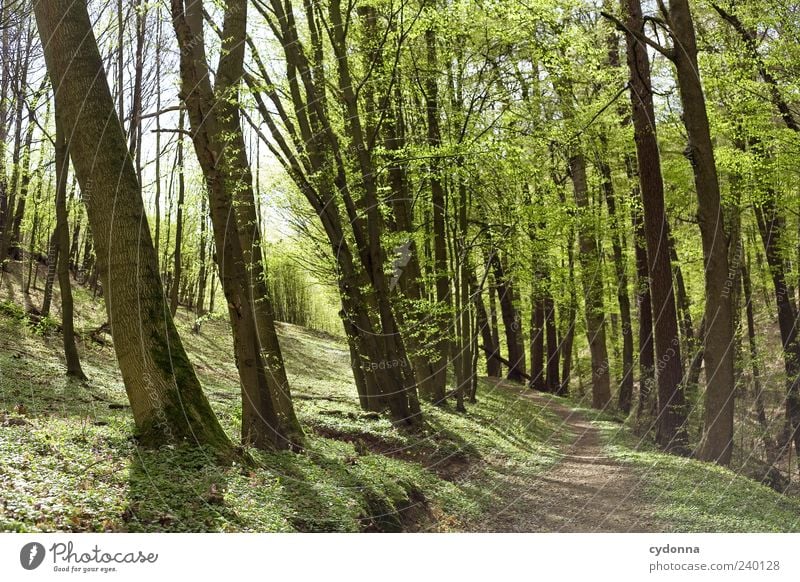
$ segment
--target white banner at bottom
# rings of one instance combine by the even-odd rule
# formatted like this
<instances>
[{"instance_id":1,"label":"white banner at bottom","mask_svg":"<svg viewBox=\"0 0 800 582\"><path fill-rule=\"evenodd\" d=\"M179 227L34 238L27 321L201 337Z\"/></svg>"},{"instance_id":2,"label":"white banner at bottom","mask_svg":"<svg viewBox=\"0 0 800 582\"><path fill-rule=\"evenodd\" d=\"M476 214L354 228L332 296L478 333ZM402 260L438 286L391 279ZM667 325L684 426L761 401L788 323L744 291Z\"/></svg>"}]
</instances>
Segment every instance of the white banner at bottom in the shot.
<instances>
[{"instance_id":1,"label":"white banner at bottom","mask_svg":"<svg viewBox=\"0 0 800 582\"><path fill-rule=\"evenodd\" d=\"M1 581L88 580L108 581L183 580L202 575L202 580L227 580L257 576L258 580L388 581L457 580L570 580L577 579L626 581L709 580L800 581L799 535L787 534L5 534L0 536L0 577Z\"/></svg>"}]
</instances>

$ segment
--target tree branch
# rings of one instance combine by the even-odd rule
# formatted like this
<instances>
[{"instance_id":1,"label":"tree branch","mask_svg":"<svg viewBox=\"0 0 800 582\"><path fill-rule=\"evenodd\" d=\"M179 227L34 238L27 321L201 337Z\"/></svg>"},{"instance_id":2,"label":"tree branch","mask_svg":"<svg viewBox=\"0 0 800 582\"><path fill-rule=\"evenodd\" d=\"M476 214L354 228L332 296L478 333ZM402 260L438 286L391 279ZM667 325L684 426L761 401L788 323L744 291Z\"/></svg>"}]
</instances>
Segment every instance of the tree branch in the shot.
<instances>
[{"instance_id":1,"label":"tree branch","mask_svg":"<svg viewBox=\"0 0 800 582\"><path fill-rule=\"evenodd\" d=\"M602 16L613 23L621 31L629 35L646 44L658 52L671 61L675 61L675 54L674 49L665 47L649 38L644 33L632 30L616 17L605 11L600 11Z\"/></svg>"}]
</instances>

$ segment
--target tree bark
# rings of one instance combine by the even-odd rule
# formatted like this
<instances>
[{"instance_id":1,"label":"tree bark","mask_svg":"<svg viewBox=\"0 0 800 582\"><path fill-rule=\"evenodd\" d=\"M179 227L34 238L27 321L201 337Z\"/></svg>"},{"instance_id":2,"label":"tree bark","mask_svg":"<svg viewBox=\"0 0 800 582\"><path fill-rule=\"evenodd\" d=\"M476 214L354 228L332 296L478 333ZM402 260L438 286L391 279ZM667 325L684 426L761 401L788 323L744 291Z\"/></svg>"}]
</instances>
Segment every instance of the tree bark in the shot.
<instances>
[{"instance_id":1,"label":"tree bark","mask_svg":"<svg viewBox=\"0 0 800 582\"><path fill-rule=\"evenodd\" d=\"M638 335L639 370L639 398L636 413L637 425L651 410L651 397L655 383L655 360L653 334L653 317L646 243L646 235L642 213L639 208L632 208L632 217L636 270L636 300L639 324ZM636 204L641 204L641 193L637 175L636 185L633 187L632 198ZM633 160L629 160L629 177L634 177L634 165Z\"/></svg>"},{"instance_id":2,"label":"tree bark","mask_svg":"<svg viewBox=\"0 0 800 582\"><path fill-rule=\"evenodd\" d=\"M609 218L611 225L612 247L617 285L617 296L620 313L620 319L623 342L622 359L622 378L619 385L618 402L619 407L626 415L630 412L632 404L634 376L633 369L633 334L626 262L626 258L624 254L624 233L617 207L610 166L605 160L600 160L599 167L602 179L602 186L607 206Z\"/></svg>"},{"instance_id":3,"label":"tree bark","mask_svg":"<svg viewBox=\"0 0 800 582\"><path fill-rule=\"evenodd\" d=\"M57 183L56 190L56 205L57 223L55 231L58 250L57 255L57 268L61 300L62 324L62 334L67 372L67 376L85 380L86 376L82 368L74 337L73 300L70 278L69 263L69 232L67 202L68 152L63 122L57 112L56 119L56 134L55 138Z\"/></svg>"},{"instance_id":4,"label":"tree bark","mask_svg":"<svg viewBox=\"0 0 800 582\"><path fill-rule=\"evenodd\" d=\"M99 277L102 281L115 350L141 442L153 446L186 441L210 446L225 456L232 454L232 446L207 401L172 320L168 315L139 185L119 118L116 113L85 3L68 0L35 3L35 14L48 71L54 84L57 114L62 116L65 134L71 136L68 147L83 194L96 246Z\"/></svg>"},{"instance_id":5,"label":"tree bark","mask_svg":"<svg viewBox=\"0 0 800 582\"><path fill-rule=\"evenodd\" d=\"M735 387L734 380L732 309L731 305L728 254L728 239L723 227L724 222L719 183L704 94L699 73L694 25L688 0L670 0L666 19L669 24L676 47L671 54L677 73L677 81L683 107L683 119L689 140L687 152L693 170L698 200L698 220L700 227L704 257L705 289L705 344L706 384L703 435L697 451L699 458L728 466L732 454Z\"/></svg>"},{"instance_id":6,"label":"tree bark","mask_svg":"<svg viewBox=\"0 0 800 582\"><path fill-rule=\"evenodd\" d=\"M183 211L185 196L185 187L184 156L183 149L184 137L183 133L185 112L182 109L179 114L179 132L177 140L176 163L178 174L178 194L176 224L176 232L172 283L170 289L170 311L173 318L177 311L179 300L179 291L182 278Z\"/></svg>"},{"instance_id":7,"label":"tree bark","mask_svg":"<svg viewBox=\"0 0 800 582\"><path fill-rule=\"evenodd\" d=\"M251 208L237 207L235 202L254 198L244 149L238 110L238 85L243 65L247 2L227 2L222 35L223 45L216 76L217 92L212 89L203 41L203 21L202 4L197 0L172 0L173 22L181 51L181 94L188 113L194 147L208 187L209 203L223 292L227 300L234 339L234 346L242 389L242 441L260 448L293 448L301 446L302 433L293 411L287 383L279 381L285 369L277 345L276 336L262 332L272 321L262 309L268 298L250 286L248 258L256 259L249 233L243 235L239 212L248 213Z\"/></svg>"},{"instance_id":8,"label":"tree bark","mask_svg":"<svg viewBox=\"0 0 800 582\"><path fill-rule=\"evenodd\" d=\"M592 407L605 410L611 402L610 377L610 368L606 342L605 310L603 296L603 276L593 223L588 193L585 158L581 152L571 154L569 161L570 176L572 180L576 205L580 213L578 229L580 253L579 260L581 266L587 328L587 338L590 350L592 374Z\"/></svg>"},{"instance_id":9,"label":"tree bark","mask_svg":"<svg viewBox=\"0 0 800 582\"><path fill-rule=\"evenodd\" d=\"M501 315L503 321L510 365L507 377L511 381L522 382L525 377L525 354L521 322L521 318L514 303L514 286L512 281L507 277L505 268L501 260L497 250L493 250L490 260L500 305Z\"/></svg>"},{"instance_id":10,"label":"tree bark","mask_svg":"<svg viewBox=\"0 0 800 582\"><path fill-rule=\"evenodd\" d=\"M656 432L656 440L662 448L684 453L687 444L685 398L682 382L683 374L677 318L668 245L668 229L664 205L664 187L656 132L649 58L646 47L629 33L626 37L628 66L630 73L630 92L637 157L640 190L642 197L645 240L646 244L655 351L655 368L658 390ZM623 10L627 15L628 27L635 32L644 29L640 0L623 0ZM640 335L640 343L648 341Z\"/></svg>"}]
</instances>

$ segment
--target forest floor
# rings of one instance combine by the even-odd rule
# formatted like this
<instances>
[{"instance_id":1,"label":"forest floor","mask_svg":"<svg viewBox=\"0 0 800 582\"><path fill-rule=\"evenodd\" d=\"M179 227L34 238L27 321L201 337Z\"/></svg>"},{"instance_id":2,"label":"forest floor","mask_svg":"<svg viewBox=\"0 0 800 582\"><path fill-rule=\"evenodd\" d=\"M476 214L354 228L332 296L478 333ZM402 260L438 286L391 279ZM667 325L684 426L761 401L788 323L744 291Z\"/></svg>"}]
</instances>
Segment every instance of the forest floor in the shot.
<instances>
[{"instance_id":1,"label":"forest floor","mask_svg":"<svg viewBox=\"0 0 800 582\"><path fill-rule=\"evenodd\" d=\"M217 466L203 450L186 446L144 450L133 439L134 427L109 336L98 328L104 319L103 309L83 288L76 287L77 326L87 383L64 378L60 338L53 320L34 321L25 314L13 285L0 287L0 531L706 531L800 531L800 502L727 469L661 453L632 433L622 419L583 408L581 402L539 394L506 382L481 378L477 401L464 413L425 405L426 427L416 434L398 430L383 416L361 412L349 368L349 351L341 338L287 324L279 324L279 335L298 414L307 436L304 453L251 451L255 466ZM208 319L199 334L192 334L193 315L180 309L176 322L211 403L230 437L236 440L240 426L240 391L225 318ZM29 302L39 306L41 298L33 293Z\"/></svg>"}]
</instances>

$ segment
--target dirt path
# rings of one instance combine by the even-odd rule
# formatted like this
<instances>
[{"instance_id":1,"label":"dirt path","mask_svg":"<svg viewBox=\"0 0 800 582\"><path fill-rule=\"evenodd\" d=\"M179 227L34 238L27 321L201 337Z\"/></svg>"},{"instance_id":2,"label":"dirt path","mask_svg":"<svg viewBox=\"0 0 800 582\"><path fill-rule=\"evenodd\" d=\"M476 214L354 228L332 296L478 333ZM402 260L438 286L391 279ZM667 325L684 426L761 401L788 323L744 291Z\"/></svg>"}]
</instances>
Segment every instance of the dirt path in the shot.
<instances>
[{"instance_id":1,"label":"dirt path","mask_svg":"<svg viewBox=\"0 0 800 582\"><path fill-rule=\"evenodd\" d=\"M529 398L559 415L564 421L564 429L578 436L568 447L563 458L547 471L532 480L512 473L505 476L506 485L493 492L498 499L497 505L489 514L489 519L475 525L475 531L518 532L641 532L660 531L648 502L643 497L641 480L625 466L604 454L599 431L583 416L552 401L545 396L505 384L501 388L518 392L521 398Z\"/></svg>"}]
</instances>

